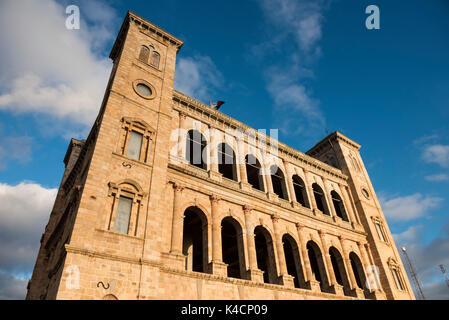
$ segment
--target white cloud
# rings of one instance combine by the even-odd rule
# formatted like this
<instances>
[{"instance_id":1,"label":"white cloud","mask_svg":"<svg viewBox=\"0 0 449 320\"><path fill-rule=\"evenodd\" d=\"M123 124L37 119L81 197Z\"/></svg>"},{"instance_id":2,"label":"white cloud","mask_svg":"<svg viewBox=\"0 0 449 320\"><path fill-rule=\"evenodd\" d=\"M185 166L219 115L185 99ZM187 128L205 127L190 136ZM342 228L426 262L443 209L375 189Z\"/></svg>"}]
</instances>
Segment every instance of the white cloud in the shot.
<instances>
[{"instance_id":1,"label":"white cloud","mask_svg":"<svg viewBox=\"0 0 449 320\"><path fill-rule=\"evenodd\" d=\"M5 272L26 274L32 272L40 242L40 237L44 230L45 226L48 221L58 189L46 188L38 184L27 182L23 182L14 186L6 184L0 182L0 241L2 244L0 247L0 270Z\"/></svg>"},{"instance_id":2,"label":"white cloud","mask_svg":"<svg viewBox=\"0 0 449 320\"><path fill-rule=\"evenodd\" d=\"M68 118L78 124L89 125L96 115L101 103L111 67L111 62L105 57L94 52L111 37L109 24L113 21L113 10L103 7L97 21L85 11L83 5L89 6L100 5L96 0L92 3L81 1L81 30L66 30L65 25L66 16L64 8L54 0L25 0L21 1L7 0L0 2L0 28L8 32L0 32L0 40L3 49L0 58L0 109L21 113L26 112L43 113L60 118ZM95 23L87 25L86 20ZM105 20L99 21L102 16Z\"/></svg>"},{"instance_id":3,"label":"white cloud","mask_svg":"<svg viewBox=\"0 0 449 320\"><path fill-rule=\"evenodd\" d=\"M180 91L196 99L202 100L207 103L209 99L216 99L212 96L215 90L223 86L224 82L223 76L211 59L210 57L206 56L195 55L194 57L178 58L175 74L175 83L174 85L175 89Z\"/></svg>"},{"instance_id":4,"label":"white cloud","mask_svg":"<svg viewBox=\"0 0 449 320\"><path fill-rule=\"evenodd\" d=\"M8 161L13 160L23 163L29 162L31 159L31 155L33 138L25 136L19 137L10 136L8 137L0 137L0 170L5 168Z\"/></svg>"},{"instance_id":5,"label":"white cloud","mask_svg":"<svg viewBox=\"0 0 449 320\"><path fill-rule=\"evenodd\" d=\"M430 145L425 147L422 155L424 161L431 163L436 163L443 167L449 167L449 145L446 145L436 144L434 145Z\"/></svg>"},{"instance_id":6,"label":"white cloud","mask_svg":"<svg viewBox=\"0 0 449 320\"><path fill-rule=\"evenodd\" d=\"M383 210L388 219L392 221L406 221L416 219L425 216L431 208L432 209L437 208L443 200L442 198L428 196L424 196L418 193L408 196L392 198L388 199L380 197L380 202L381 200Z\"/></svg>"},{"instance_id":7,"label":"white cloud","mask_svg":"<svg viewBox=\"0 0 449 320\"><path fill-rule=\"evenodd\" d=\"M0 300L23 300L26 295L26 288L28 280L0 271Z\"/></svg>"},{"instance_id":8,"label":"white cloud","mask_svg":"<svg viewBox=\"0 0 449 320\"><path fill-rule=\"evenodd\" d=\"M415 242L421 235L421 231L422 233L423 226L419 225L409 227L406 231L404 231L401 233L397 234L393 234L394 239L396 243L407 244L405 243Z\"/></svg>"},{"instance_id":9,"label":"white cloud","mask_svg":"<svg viewBox=\"0 0 449 320\"><path fill-rule=\"evenodd\" d=\"M436 174L434 175L430 175L425 177L426 180L435 182L448 181L449 181L449 175L447 174Z\"/></svg>"}]
</instances>

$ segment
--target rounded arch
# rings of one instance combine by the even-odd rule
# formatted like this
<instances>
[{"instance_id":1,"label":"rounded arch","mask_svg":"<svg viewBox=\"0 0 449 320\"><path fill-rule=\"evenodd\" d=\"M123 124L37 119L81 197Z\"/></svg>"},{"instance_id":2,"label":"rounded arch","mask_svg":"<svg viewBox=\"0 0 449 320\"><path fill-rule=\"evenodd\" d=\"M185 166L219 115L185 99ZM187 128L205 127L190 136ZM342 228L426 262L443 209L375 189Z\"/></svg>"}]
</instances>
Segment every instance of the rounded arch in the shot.
<instances>
[{"instance_id":1,"label":"rounded arch","mask_svg":"<svg viewBox=\"0 0 449 320\"><path fill-rule=\"evenodd\" d=\"M218 157L218 170L224 177L232 180L237 181L237 177L236 156L234 150L230 145L225 142L220 142L217 147Z\"/></svg>"},{"instance_id":2,"label":"rounded arch","mask_svg":"<svg viewBox=\"0 0 449 320\"><path fill-rule=\"evenodd\" d=\"M293 277L294 285L297 288L306 288L304 275L300 257L299 248L296 241L293 236L286 232L282 237L283 249L285 257L286 265L288 274Z\"/></svg>"},{"instance_id":3,"label":"rounded arch","mask_svg":"<svg viewBox=\"0 0 449 320\"><path fill-rule=\"evenodd\" d=\"M273 244L272 237L269 231L263 226L260 225L255 227L254 231L255 239L255 244L257 261L258 269L264 272L263 277L265 283L278 284L278 279L276 265L274 249Z\"/></svg>"},{"instance_id":4,"label":"rounded arch","mask_svg":"<svg viewBox=\"0 0 449 320\"><path fill-rule=\"evenodd\" d=\"M355 278L357 286L361 289L365 289L366 279L365 273L363 269L363 266L360 259L356 253L352 251L349 255L350 265L351 263L351 268Z\"/></svg>"},{"instance_id":5,"label":"rounded arch","mask_svg":"<svg viewBox=\"0 0 449 320\"><path fill-rule=\"evenodd\" d=\"M316 202L317 208L325 214L330 216L329 208L328 208L326 200L325 195L322 188L316 182L312 184L313 194L314 192L314 197Z\"/></svg>"},{"instance_id":6,"label":"rounded arch","mask_svg":"<svg viewBox=\"0 0 449 320\"><path fill-rule=\"evenodd\" d=\"M299 175L295 174L292 176L292 180L295 194L297 202L301 204L302 206L310 208L310 204L309 203L305 184L303 180Z\"/></svg>"},{"instance_id":7,"label":"rounded arch","mask_svg":"<svg viewBox=\"0 0 449 320\"><path fill-rule=\"evenodd\" d=\"M341 197L335 190L332 190L331 193L331 197L334 208L337 216L341 218L343 220L349 222L348 215L347 215L345 207Z\"/></svg>"},{"instance_id":8,"label":"rounded arch","mask_svg":"<svg viewBox=\"0 0 449 320\"><path fill-rule=\"evenodd\" d=\"M146 63L148 63L148 61L150 53L150 48L144 45L143 44L140 48L139 55L138 59L143 62Z\"/></svg>"},{"instance_id":9,"label":"rounded arch","mask_svg":"<svg viewBox=\"0 0 449 320\"><path fill-rule=\"evenodd\" d=\"M238 278L243 279L246 273L244 249L243 234L243 230L240 223L234 218L230 216L224 217L221 222L221 235L222 257L223 262L227 264L227 273L228 277Z\"/></svg>"},{"instance_id":10,"label":"rounded arch","mask_svg":"<svg viewBox=\"0 0 449 320\"><path fill-rule=\"evenodd\" d=\"M103 300L119 300L115 295L111 294L109 294L105 295L102 299Z\"/></svg>"},{"instance_id":11,"label":"rounded arch","mask_svg":"<svg viewBox=\"0 0 449 320\"><path fill-rule=\"evenodd\" d=\"M150 64L151 65L155 67L155 68L159 68L160 59L160 55L157 51L153 51L151 55Z\"/></svg>"},{"instance_id":12,"label":"rounded arch","mask_svg":"<svg viewBox=\"0 0 449 320\"><path fill-rule=\"evenodd\" d=\"M206 214L197 206L190 206L184 211L183 230L183 253L186 257L185 264L185 269L189 271L203 272L207 272L208 258L208 220Z\"/></svg>"},{"instance_id":13,"label":"rounded arch","mask_svg":"<svg viewBox=\"0 0 449 320\"><path fill-rule=\"evenodd\" d=\"M116 183L116 187L117 185L120 189L121 188L128 186L131 187L132 191L142 194L143 192L143 190L139 183L132 179L123 179Z\"/></svg>"},{"instance_id":14,"label":"rounded arch","mask_svg":"<svg viewBox=\"0 0 449 320\"><path fill-rule=\"evenodd\" d=\"M252 187L261 191L265 191L263 176L262 168L260 163L257 157L252 154L247 154L245 157L245 163L248 183L252 185Z\"/></svg>"},{"instance_id":15,"label":"rounded arch","mask_svg":"<svg viewBox=\"0 0 449 320\"><path fill-rule=\"evenodd\" d=\"M312 273L314 276L315 280L319 282L320 284L321 291L324 292L329 288L329 285L325 267L321 250L318 244L314 240L308 241L306 246L310 263Z\"/></svg>"},{"instance_id":16,"label":"rounded arch","mask_svg":"<svg viewBox=\"0 0 449 320\"><path fill-rule=\"evenodd\" d=\"M283 172L278 165L275 164L270 166L270 174L273 188L273 192L276 194L281 198L285 200L288 200L288 192L286 186L285 176Z\"/></svg>"},{"instance_id":17,"label":"rounded arch","mask_svg":"<svg viewBox=\"0 0 449 320\"><path fill-rule=\"evenodd\" d=\"M207 170L207 147L208 143L204 135L199 131L195 129L192 129L187 132L186 145L186 159L190 164L202 169Z\"/></svg>"},{"instance_id":18,"label":"rounded arch","mask_svg":"<svg viewBox=\"0 0 449 320\"><path fill-rule=\"evenodd\" d=\"M336 247L332 246L329 249L329 253L333 270L336 280L339 285L343 286L344 294L347 295L351 295L351 287L348 279L347 274L345 267L343 258L339 251Z\"/></svg>"}]
</instances>

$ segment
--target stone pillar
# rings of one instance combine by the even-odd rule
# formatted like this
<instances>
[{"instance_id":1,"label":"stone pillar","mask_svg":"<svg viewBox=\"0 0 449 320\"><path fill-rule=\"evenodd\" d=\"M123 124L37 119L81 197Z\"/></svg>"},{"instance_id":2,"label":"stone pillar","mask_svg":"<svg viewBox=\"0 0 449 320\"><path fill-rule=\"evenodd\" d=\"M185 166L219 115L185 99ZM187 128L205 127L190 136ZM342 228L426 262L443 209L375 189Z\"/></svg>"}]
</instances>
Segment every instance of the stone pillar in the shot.
<instances>
[{"instance_id":1,"label":"stone pillar","mask_svg":"<svg viewBox=\"0 0 449 320\"><path fill-rule=\"evenodd\" d=\"M212 262L209 264L210 268L210 272L217 275L226 276L227 274L227 264L224 264L222 260L221 232L221 225L219 217L219 202L220 198L215 195L210 195L211 206L212 228Z\"/></svg>"},{"instance_id":2,"label":"stone pillar","mask_svg":"<svg viewBox=\"0 0 449 320\"><path fill-rule=\"evenodd\" d=\"M279 216L273 215L270 217L272 218L273 226L275 237L274 241L275 241L279 264L280 273L279 278L280 283L288 287L294 287L293 277L288 274L286 263L284 250L282 240L282 235L279 229Z\"/></svg>"},{"instance_id":3,"label":"stone pillar","mask_svg":"<svg viewBox=\"0 0 449 320\"><path fill-rule=\"evenodd\" d=\"M369 243L365 243L364 245L366 253L367 252L369 265L366 265L364 271L365 269L365 274L367 278L367 282L370 284L370 288L367 289L370 291L371 298L378 300L385 300L386 296L381 286L379 276L378 274L373 274L371 275L367 274L368 270L368 266L373 266L374 268L374 261L372 257L370 248ZM373 281L369 281L368 277L370 277ZM372 272L374 271L369 270Z\"/></svg>"},{"instance_id":4,"label":"stone pillar","mask_svg":"<svg viewBox=\"0 0 449 320\"><path fill-rule=\"evenodd\" d=\"M242 137L235 137L238 148L238 150L237 163L240 175L240 185L241 189L246 190L251 190L251 185L248 183L247 176L244 147L244 141Z\"/></svg>"},{"instance_id":5,"label":"stone pillar","mask_svg":"<svg viewBox=\"0 0 449 320\"><path fill-rule=\"evenodd\" d=\"M315 213L317 209L317 207L313 191L312 185L310 182L309 176L309 172L307 170L303 169L305 181L305 186L307 193L309 197L309 201L311 208Z\"/></svg>"},{"instance_id":6,"label":"stone pillar","mask_svg":"<svg viewBox=\"0 0 449 320\"><path fill-rule=\"evenodd\" d=\"M307 248L307 244L304 238L303 231L302 231L304 227L301 224L297 223L296 225L298 234L300 250L301 250L301 254L305 271L305 281L308 282L308 288L315 292L320 292L320 285L318 281L313 277L312 271Z\"/></svg>"},{"instance_id":7,"label":"stone pillar","mask_svg":"<svg viewBox=\"0 0 449 320\"><path fill-rule=\"evenodd\" d=\"M344 265L347 273L350 285L350 288L358 298L364 298L363 293L363 289L360 293L360 289L357 284L354 273L352 269L352 266L350 262L349 256L346 250L345 243L344 243L346 239L341 236L339 236L339 238L342 250L343 258Z\"/></svg>"},{"instance_id":8,"label":"stone pillar","mask_svg":"<svg viewBox=\"0 0 449 320\"><path fill-rule=\"evenodd\" d=\"M351 204L348 200L347 192L345 186L344 186L341 184L339 184L340 192L341 190L344 205L346 213L347 213L350 221L353 226L356 222L357 224Z\"/></svg>"},{"instance_id":9,"label":"stone pillar","mask_svg":"<svg viewBox=\"0 0 449 320\"><path fill-rule=\"evenodd\" d=\"M248 259L249 270L248 271L248 278L253 281L263 283L263 272L258 269L257 262L256 250L255 245L255 240L254 229L251 217L251 213L252 209L248 206L244 206L245 225L247 237Z\"/></svg>"},{"instance_id":10,"label":"stone pillar","mask_svg":"<svg viewBox=\"0 0 449 320\"><path fill-rule=\"evenodd\" d=\"M265 181L266 188L266 192L268 196L269 199L272 200L278 199L278 195L274 193L271 177L271 172L270 168L266 168L265 165L265 160L264 163L262 165L263 178Z\"/></svg>"},{"instance_id":11,"label":"stone pillar","mask_svg":"<svg viewBox=\"0 0 449 320\"><path fill-rule=\"evenodd\" d=\"M183 235L184 213L181 206L182 198L182 192L184 187L176 183L172 185L174 189L173 212L171 241L170 253L166 256L170 259L170 265L175 266L179 268L185 268L185 257L182 252L183 248Z\"/></svg>"},{"instance_id":12,"label":"stone pillar","mask_svg":"<svg viewBox=\"0 0 449 320\"><path fill-rule=\"evenodd\" d=\"M323 183L324 191L323 189L325 201L327 202L329 213L333 218L334 216L334 222L337 217L336 213L332 200L331 195L328 188L327 183L327 179L323 177L322 178Z\"/></svg>"},{"instance_id":13,"label":"stone pillar","mask_svg":"<svg viewBox=\"0 0 449 320\"><path fill-rule=\"evenodd\" d=\"M290 198L289 198L293 204L298 204L297 201L296 195L294 190L293 179L292 180L293 175L291 171L290 164L288 161L284 160L283 161L286 172L286 176L285 178L288 190L289 190Z\"/></svg>"},{"instance_id":14,"label":"stone pillar","mask_svg":"<svg viewBox=\"0 0 449 320\"><path fill-rule=\"evenodd\" d=\"M181 158L185 158L184 152L182 151L186 148L185 143L183 145L184 137L185 139L185 134L183 134L185 126L186 113L180 112L179 115L179 122L178 141L178 156Z\"/></svg>"},{"instance_id":15,"label":"stone pillar","mask_svg":"<svg viewBox=\"0 0 449 320\"><path fill-rule=\"evenodd\" d=\"M209 130L209 135L210 139L209 144L209 150L210 166L209 177L215 180L221 181L222 176L219 172L218 157L218 152L216 138L217 133L218 133L216 128L210 125Z\"/></svg>"},{"instance_id":16,"label":"stone pillar","mask_svg":"<svg viewBox=\"0 0 449 320\"><path fill-rule=\"evenodd\" d=\"M325 233L321 230L319 230L319 234L321 239L322 247L324 252L323 253L325 257L325 264L327 271L329 282L330 288L329 289L333 288L334 293L339 296L344 295L343 288L342 286L337 283L335 275L330 256L327 244L325 237Z\"/></svg>"}]
</instances>

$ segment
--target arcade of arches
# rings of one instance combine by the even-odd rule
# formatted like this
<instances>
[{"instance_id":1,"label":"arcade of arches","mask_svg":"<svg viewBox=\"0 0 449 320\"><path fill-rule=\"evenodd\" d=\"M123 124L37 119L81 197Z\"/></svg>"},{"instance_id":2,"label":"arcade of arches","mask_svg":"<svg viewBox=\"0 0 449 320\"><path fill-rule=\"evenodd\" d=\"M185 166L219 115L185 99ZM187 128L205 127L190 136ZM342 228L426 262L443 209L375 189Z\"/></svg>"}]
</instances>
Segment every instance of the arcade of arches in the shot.
<instances>
[{"instance_id":1,"label":"arcade of arches","mask_svg":"<svg viewBox=\"0 0 449 320\"><path fill-rule=\"evenodd\" d=\"M184 267L186 271L209 273L217 273L211 266L215 264L223 266L221 275L228 277L312 290L318 290L323 292L356 297L360 296L369 298L370 289L366 287L365 268L361 260L355 252L341 252L334 246L328 247L325 241L318 243L313 240L305 242L302 238L300 231L303 227L298 227L299 242L289 233L281 234L277 226L279 217L273 217L274 234L262 225L253 225L245 213L245 227L233 217L229 216L218 219L217 208L218 198L211 197L212 208L211 217L212 221L208 221L208 216L199 207L191 206L181 212L183 221L182 226L182 254L185 258ZM212 239L212 262L208 258L208 238ZM261 274L259 280L251 274ZM211 238L208 234L208 230L212 230ZM172 251L176 250L172 242Z\"/></svg>"}]
</instances>

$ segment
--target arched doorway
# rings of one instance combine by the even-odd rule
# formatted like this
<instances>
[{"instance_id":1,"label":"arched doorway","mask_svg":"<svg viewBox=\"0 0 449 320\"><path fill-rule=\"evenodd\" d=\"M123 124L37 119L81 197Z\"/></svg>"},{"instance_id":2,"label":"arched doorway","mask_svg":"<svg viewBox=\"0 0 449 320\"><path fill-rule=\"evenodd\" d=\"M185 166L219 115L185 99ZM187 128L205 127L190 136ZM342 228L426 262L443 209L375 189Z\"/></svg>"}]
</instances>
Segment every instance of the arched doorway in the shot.
<instances>
[{"instance_id":1,"label":"arched doorway","mask_svg":"<svg viewBox=\"0 0 449 320\"><path fill-rule=\"evenodd\" d=\"M207 146L207 141L203 135L199 131L195 130L191 130L187 132L186 147L186 159L190 164L202 169L207 170L207 154L205 150Z\"/></svg>"},{"instance_id":2,"label":"arched doorway","mask_svg":"<svg viewBox=\"0 0 449 320\"><path fill-rule=\"evenodd\" d=\"M288 200L288 195L286 187L284 175L283 173L277 165L272 165L270 168L270 172L273 189L273 192L279 196L279 198L281 198L285 200Z\"/></svg>"},{"instance_id":3,"label":"arched doorway","mask_svg":"<svg viewBox=\"0 0 449 320\"><path fill-rule=\"evenodd\" d=\"M349 256L350 261L351 265L351 268L355 278L357 286L361 289L365 289L366 279L366 278L361 261L357 255L353 252L351 252Z\"/></svg>"},{"instance_id":4,"label":"arched doorway","mask_svg":"<svg viewBox=\"0 0 449 320\"><path fill-rule=\"evenodd\" d=\"M305 288L305 281L298 247L296 242L290 234L285 234L282 238L284 252L287 270L288 274L294 278L294 286L297 288Z\"/></svg>"},{"instance_id":5,"label":"arched doorway","mask_svg":"<svg viewBox=\"0 0 449 320\"><path fill-rule=\"evenodd\" d=\"M315 182L312 186L313 191L316 204L318 209L324 213L322 214L330 215L330 213L326 203L326 201L324 193L320 186L316 183Z\"/></svg>"},{"instance_id":6,"label":"arched doorway","mask_svg":"<svg viewBox=\"0 0 449 320\"><path fill-rule=\"evenodd\" d=\"M246 273L245 262L244 263L243 236L242 229L238 221L231 217L227 217L222 220L221 227L221 232L222 252L223 262L228 264L227 271L228 277L239 278L243 279Z\"/></svg>"},{"instance_id":7,"label":"arched doorway","mask_svg":"<svg viewBox=\"0 0 449 320\"><path fill-rule=\"evenodd\" d=\"M341 198L337 192L336 191L332 191L331 194L332 202L335 209L336 215L342 219L343 220L349 222L349 221L343 202Z\"/></svg>"},{"instance_id":8,"label":"arched doorway","mask_svg":"<svg viewBox=\"0 0 449 320\"><path fill-rule=\"evenodd\" d=\"M236 159L234 151L227 143L222 143L218 145L218 167L219 171L224 177L232 180L237 181Z\"/></svg>"},{"instance_id":9,"label":"arched doorway","mask_svg":"<svg viewBox=\"0 0 449 320\"><path fill-rule=\"evenodd\" d=\"M301 205L305 207L310 208L310 206L308 202L308 199L306 190L305 185L303 181L298 175L294 175L292 178L295 193L297 202L301 204Z\"/></svg>"},{"instance_id":10,"label":"arched doorway","mask_svg":"<svg viewBox=\"0 0 449 320\"><path fill-rule=\"evenodd\" d=\"M245 158L245 162L247 175L247 179L248 183L252 185L252 187L261 191L265 191L264 187L263 176L261 172L261 167L260 163L256 157L250 154L248 154Z\"/></svg>"},{"instance_id":11,"label":"arched doorway","mask_svg":"<svg viewBox=\"0 0 449 320\"><path fill-rule=\"evenodd\" d=\"M186 257L185 269L189 271L206 272L208 263L207 244L207 219L205 214L197 207L190 207L185 210L184 214L183 237L183 253Z\"/></svg>"},{"instance_id":12,"label":"arched doorway","mask_svg":"<svg viewBox=\"0 0 449 320\"><path fill-rule=\"evenodd\" d=\"M265 228L261 226L257 226L254 230L255 237L255 241L256 253L258 269L264 272L263 277L265 283L278 284L278 279L276 267L274 250L273 246L273 242L270 234Z\"/></svg>"},{"instance_id":13,"label":"arched doorway","mask_svg":"<svg viewBox=\"0 0 449 320\"><path fill-rule=\"evenodd\" d=\"M329 286L325 267L322 254L320 249L318 245L314 241L310 240L307 244L307 249L312 273L314 276L316 281L320 282L320 287L322 292L326 292L328 290Z\"/></svg>"},{"instance_id":14,"label":"arched doorway","mask_svg":"<svg viewBox=\"0 0 449 320\"><path fill-rule=\"evenodd\" d=\"M351 295L351 289L345 268L343 259L340 253L335 247L331 247L329 250L330 257L333 269L334 274L337 282L339 285L343 286L343 290L345 295Z\"/></svg>"}]
</instances>

